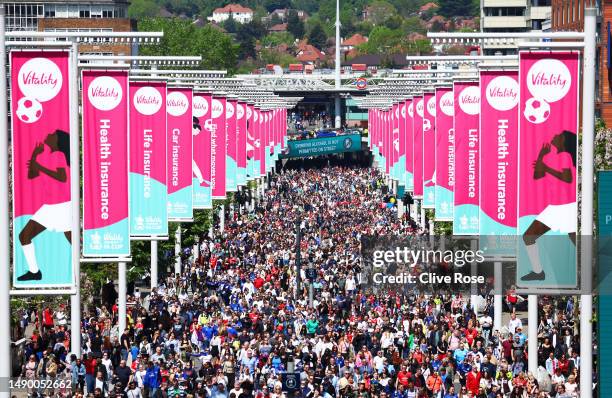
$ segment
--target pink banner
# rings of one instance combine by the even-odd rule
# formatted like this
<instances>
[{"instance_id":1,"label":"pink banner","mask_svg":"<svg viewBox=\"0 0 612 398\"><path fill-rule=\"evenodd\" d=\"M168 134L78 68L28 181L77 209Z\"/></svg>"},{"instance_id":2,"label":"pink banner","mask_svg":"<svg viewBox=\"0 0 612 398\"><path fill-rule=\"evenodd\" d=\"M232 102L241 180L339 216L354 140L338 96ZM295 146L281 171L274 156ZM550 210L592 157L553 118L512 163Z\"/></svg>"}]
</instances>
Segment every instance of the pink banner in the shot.
<instances>
[{"instance_id":1,"label":"pink banner","mask_svg":"<svg viewBox=\"0 0 612 398\"><path fill-rule=\"evenodd\" d=\"M213 97L211 101L211 118L206 121L207 126L205 126L211 133L211 177L212 199L225 199L226 195L226 158L227 146L226 123L226 98L222 97Z\"/></svg>"},{"instance_id":2,"label":"pink banner","mask_svg":"<svg viewBox=\"0 0 612 398\"><path fill-rule=\"evenodd\" d=\"M406 128L407 110L406 101L402 101L399 105L399 118L398 122L399 140L399 156L397 168L398 171L399 185L405 186L406 182L405 162L406 154Z\"/></svg>"},{"instance_id":3,"label":"pink banner","mask_svg":"<svg viewBox=\"0 0 612 398\"><path fill-rule=\"evenodd\" d=\"M130 153L129 167L130 173L130 234L134 236L163 236L168 234L167 205L167 144L166 107L166 82L130 82L130 131L129 137Z\"/></svg>"},{"instance_id":4,"label":"pink banner","mask_svg":"<svg viewBox=\"0 0 612 398\"><path fill-rule=\"evenodd\" d=\"M423 153L424 142L423 131L423 123L425 103L422 95L414 98L415 104L415 110L413 120L413 135L414 139L413 144L414 164L414 197L419 199L423 198L424 190L424 179L423 181L424 173L423 168L424 164Z\"/></svg>"},{"instance_id":5,"label":"pink banner","mask_svg":"<svg viewBox=\"0 0 612 398\"><path fill-rule=\"evenodd\" d=\"M13 220L13 282L16 287L48 287L71 286L75 283L72 269L71 240L72 207L70 185L70 165L69 80L69 53L62 51L15 51L10 53L11 69L12 176Z\"/></svg>"},{"instance_id":6,"label":"pink banner","mask_svg":"<svg viewBox=\"0 0 612 398\"><path fill-rule=\"evenodd\" d=\"M454 107L453 92L452 88L436 88L435 92L436 104L435 130L436 146L436 173L435 200L435 219L442 221L452 221L453 197L453 190L455 174L454 171L454 130L453 126L454 120Z\"/></svg>"},{"instance_id":7,"label":"pink banner","mask_svg":"<svg viewBox=\"0 0 612 398\"><path fill-rule=\"evenodd\" d=\"M237 182L240 187L246 185L247 171L247 104L244 102L238 102L236 109L237 128L236 129L237 157L238 177Z\"/></svg>"},{"instance_id":8,"label":"pink banner","mask_svg":"<svg viewBox=\"0 0 612 398\"><path fill-rule=\"evenodd\" d=\"M83 139L83 256L110 256L114 257L129 256L130 252L129 231L128 186L128 139L126 133L128 129L128 71L82 71Z\"/></svg>"},{"instance_id":9,"label":"pink banner","mask_svg":"<svg viewBox=\"0 0 612 398\"><path fill-rule=\"evenodd\" d=\"M520 112L519 121L519 175L518 232L523 236L517 269L520 286L547 287L577 287L575 235L577 231L577 194L576 169L577 165L579 92L579 52L547 52L520 52L519 57Z\"/></svg>"},{"instance_id":10,"label":"pink banner","mask_svg":"<svg viewBox=\"0 0 612 398\"><path fill-rule=\"evenodd\" d=\"M210 105L212 98L210 94L200 93L194 93L192 106L193 122L192 130L193 140L192 180L193 182L193 207L196 209L208 209L212 208L211 172L211 156Z\"/></svg>"},{"instance_id":11,"label":"pink banner","mask_svg":"<svg viewBox=\"0 0 612 398\"><path fill-rule=\"evenodd\" d=\"M435 130L436 104L435 93L429 92L424 94L424 99L423 136L423 182L424 186L423 201L423 207L433 209L435 205Z\"/></svg>"},{"instance_id":12,"label":"pink banner","mask_svg":"<svg viewBox=\"0 0 612 398\"><path fill-rule=\"evenodd\" d=\"M406 148L405 147L406 157L405 163L406 175L406 190L413 192L414 190L414 116L414 103L413 99L408 99L406 102L406 113L407 115L405 128L406 134L405 142Z\"/></svg>"},{"instance_id":13,"label":"pink banner","mask_svg":"<svg viewBox=\"0 0 612 398\"><path fill-rule=\"evenodd\" d=\"M168 151L168 172L167 176L168 186L168 217L170 221L193 220L193 203L192 174L193 152L192 148L193 132L193 126L192 103L193 93L191 89L183 88L168 89L167 101Z\"/></svg>"},{"instance_id":14,"label":"pink banner","mask_svg":"<svg viewBox=\"0 0 612 398\"><path fill-rule=\"evenodd\" d=\"M479 231L481 235L515 235L517 226L518 140L518 115L517 108L519 97L518 72L514 71L480 71L480 82L482 103L480 129L488 134L482 134L480 142L480 161L481 165L480 182L480 202L481 210Z\"/></svg>"},{"instance_id":15,"label":"pink banner","mask_svg":"<svg viewBox=\"0 0 612 398\"><path fill-rule=\"evenodd\" d=\"M236 134L237 123L236 114L237 100L229 99L226 102L226 146L227 150L226 159L226 190L229 192L233 192L237 191L237 178L238 174L237 169L237 132Z\"/></svg>"},{"instance_id":16,"label":"pink banner","mask_svg":"<svg viewBox=\"0 0 612 398\"><path fill-rule=\"evenodd\" d=\"M266 158L267 160L266 148L268 144L267 137L267 130L266 132L267 124L267 111L263 111L259 110L259 123L258 134L260 141L259 162L260 160L260 176L264 176L267 174L266 169Z\"/></svg>"},{"instance_id":17,"label":"pink banner","mask_svg":"<svg viewBox=\"0 0 612 398\"><path fill-rule=\"evenodd\" d=\"M453 234L458 235L477 235L479 231L479 136L480 90L478 82L454 82L454 111L455 149L455 178L454 191Z\"/></svg>"}]
</instances>

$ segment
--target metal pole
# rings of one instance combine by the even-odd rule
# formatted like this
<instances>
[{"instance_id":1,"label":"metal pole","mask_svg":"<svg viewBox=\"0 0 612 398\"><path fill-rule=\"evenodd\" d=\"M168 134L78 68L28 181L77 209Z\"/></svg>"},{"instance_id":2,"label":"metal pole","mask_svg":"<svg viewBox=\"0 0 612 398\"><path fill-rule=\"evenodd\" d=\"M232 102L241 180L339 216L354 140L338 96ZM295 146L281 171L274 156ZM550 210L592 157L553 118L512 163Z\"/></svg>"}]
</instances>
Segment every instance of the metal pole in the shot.
<instances>
[{"instance_id":1,"label":"metal pole","mask_svg":"<svg viewBox=\"0 0 612 398\"><path fill-rule=\"evenodd\" d=\"M478 301L479 297L476 284L472 283L470 286L471 294L471 305L473 310L476 315L478 314ZM470 269L470 273L472 277L478 275L478 264L475 260L471 262ZM477 249L477 242L474 238L470 243L471 249L474 253Z\"/></svg>"},{"instance_id":2,"label":"metal pole","mask_svg":"<svg viewBox=\"0 0 612 398\"><path fill-rule=\"evenodd\" d=\"M341 23L340 22L340 9L339 0L336 0L336 19L335 26L336 30L335 32L336 36L335 41L336 39L335 54L335 88L340 90L341 84L341 60L340 49L341 45L340 30ZM335 114L338 115L338 113Z\"/></svg>"},{"instance_id":3,"label":"metal pole","mask_svg":"<svg viewBox=\"0 0 612 398\"><path fill-rule=\"evenodd\" d=\"M8 379L11 375L11 357L10 346L11 342L10 303L10 288L11 284L9 248L9 200L8 183L9 179L8 156L8 138L7 104L6 63L5 28L5 5L0 1L0 70L4 73L0 77L0 112L0 235L0 252L5 254L0 257L0 313L4 314L5 318L0 327L0 379ZM11 395L8 391L0 391L0 398L7 398Z\"/></svg>"},{"instance_id":4,"label":"metal pole","mask_svg":"<svg viewBox=\"0 0 612 398\"><path fill-rule=\"evenodd\" d=\"M537 337L538 325L538 296L532 294L528 296L528 360L528 370L535 374L538 364L538 341Z\"/></svg>"},{"instance_id":5,"label":"metal pole","mask_svg":"<svg viewBox=\"0 0 612 398\"><path fill-rule=\"evenodd\" d=\"M126 312L127 308L127 266L126 262L118 262L118 274L119 278L118 289L118 317L119 335L121 335L126 328L127 320Z\"/></svg>"},{"instance_id":6,"label":"metal pole","mask_svg":"<svg viewBox=\"0 0 612 398\"><path fill-rule=\"evenodd\" d=\"M334 99L334 116L335 114L334 128L338 129L341 128L341 99L339 95L336 95Z\"/></svg>"},{"instance_id":7,"label":"metal pole","mask_svg":"<svg viewBox=\"0 0 612 398\"><path fill-rule=\"evenodd\" d=\"M314 280L310 280L309 283L309 306L310 308L314 308ZM312 269L312 263L309 268Z\"/></svg>"},{"instance_id":8,"label":"metal pole","mask_svg":"<svg viewBox=\"0 0 612 398\"><path fill-rule=\"evenodd\" d=\"M422 198L420 201L420 211L421 225L424 229L426 227L425 222L426 224L426 216L425 209L423 205L424 201Z\"/></svg>"},{"instance_id":9,"label":"metal pole","mask_svg":"<svg viewBox=\"0 0 612 398\"><path fill-rule=\"evenodd\" d=\"M158 284L158 240L151 240L151 262L150 266L151 284L151 289L157 288Z\"/></svg>"},{"instance_id":10,"label":"metal pole","mask_svg":"<svg viewBox=\"0 0 612 398\"><path fill-rule=\"evenodd\" d=\"M502 266L502 261L495 261L494 264L494 330L501 331L502 325Z\"/></svg>"},{"instance_id":11,"label":"metal pole","mask_svg":"<svg viewBox=\"0 0 612 398\"><path fill-rule=\"evenodd\" d=\"M296 295L296 299L300 297L301 281L301 222L299 218L296 221Z\"/></svg>"},{"instance_id":12,"label":"metal pole","mask_svg":"<svg viewBox=\"0 0 612 398\"><path fill-rule=\"evenodd\" d=\"M581 167L582 171L581 188L582 197L581 204L581 234L584 238L581 253L581 271L582 291L580 305L580 355L582 359L580 370L580 398L591 398L593 394L592 387L593 366L592 337L592 274L592 246L591 237L593 233L593 227L594 155L593 151L594 147L595 81L596 37L596 8L585 8L585 14L584 31L585 43L583 61L584 69L583 73L582 136L582 158Z\"/></svg>"},{"instance_id":13,"label":"metal pole","mask_svg":"<svg viewBox=\"0 0 612 398\"><path fill-rule=\"evenodd\" d=\"M182 233L180 223L176 230L175 237L175 266L174 273L176 274L180 274L181 272L181 247Z\"/></svg>"},{"instance_id":14,"label":"metal pole","mask_svg":"<svg viewBox=\"0 0 612 398\"><path fill-rule=\"evenodd\" d=\"M80 357L81 353L81 305L80 282L80 198L80 160L79 105L78 44L74 40L71 47L70 89L70 151L71 165L70 169L72 210L71 242L72 252L72 263L75 281L76 294L71 295L71 349L73 353Z\"/></svg>"},{"instance_id":15,"label":"metal pole","mask_svg":"<svg viewBox=\"0 0 612 398\"><path fill-rule=\"evenodd\" d=\"M225 224L225 205L224 203L220 206L219 213L219 230L222 234L224 232Z\"/></svg>"}]
</instances>

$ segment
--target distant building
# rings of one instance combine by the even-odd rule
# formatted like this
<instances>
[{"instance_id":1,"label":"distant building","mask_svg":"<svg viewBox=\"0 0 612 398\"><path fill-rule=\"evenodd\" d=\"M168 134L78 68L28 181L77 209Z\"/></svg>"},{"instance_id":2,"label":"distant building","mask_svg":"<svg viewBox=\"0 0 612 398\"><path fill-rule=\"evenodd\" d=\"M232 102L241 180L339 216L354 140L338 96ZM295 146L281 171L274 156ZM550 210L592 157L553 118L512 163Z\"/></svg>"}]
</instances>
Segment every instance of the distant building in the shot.
<instances>
[{"instance_id":1,"label":"distant building","mask_svg":"<svg viewBox=\"0 0 612 398\"><path fill-rule=\"evenodd\" d=\"M483 0L481 10L481 21L483 32L520 32L541 31L543 23L547 18L551 11L551 0ZM516 47L511 43L506 43L500 42L495 44L487 44L484 48L485 53L494 53L498 52L510 54L516 52Z\"/></svg>"},{"instance_id":2,"label":"distant building","mask_svg":"<svg viewBox=\"0 0 612 398\"><path fill-rule=\"evenodd\" d=\"M254 13L252 9L242 6L238 4L230 4L223 7L214 10L212 16L206 18L210 21L218 24L223 22L230 18L230 15L237 23L247 23L252 21Z\"/></svg>"},{"instance_id":3,"label":"distant building","mask_svg":"<svg viewBox=\"0 0 612 398\"><path fill-rule=\"evenodd\" d=\"M300 62L304 64L314 64L316 65L325 60L325 54L314 46L309 44L304 40L299 42L297 46L296 59Z\"/></svg>"},{"instance_id":4,"label":"distant building","mask_svg":"<svg viewBox=\"0 0 612 398\"><path fill-rule=\"evenodd\" d=\"M352 50L356 47L367 42L368 38L361 35L361 34L357 33L350 37L351 38L346 39L341 42L341 51L343 52L347 52Z\"/></svg>"},{"instance_id":5,"label":"distant building","mask_svg":"<svg viewBox=\"0 0 612 398\"><path fill-rule=\"evenodd\" d=\"M268 29L269 32L286 32L287 30L287 23L280 23L282 24L277 24L272 26L269 28Z\"/></svg>"},{"instance_id":6,"label":"distant building","mask_svg":"<svg viewBox=\"0 0 612 398\"><path fill-rule=\"evenodd\" d=\"M365 70L371 74L376 74L378 70L384 66L390 66L394 68L402 68L408 65L405 54L395 54L387 56L376 54L363 54L355 57L347 61L342 62L341 65L342 70L348 73L353 72L362 72ZM352 69L355 65L356 70Z\"/></svg>"},{"instance_id":7,"label":"distant building","mask_svg":"<svg viewBox=\"0 0 612 398\"><path fill-rule=\"evenodd\" d=\"M612 4L608 1L582 0L552 0L551 14L549 20L550 30L555 31L584 31L584 11L585 7L597 7L598 33L596 68L597 77L595 90L596 94L596 114L603 119L607 127L612 127L612 62L608 63L608 53L611 52L612 43L608 41L608 36L607 27L612 19Z\"/></svg>"},{"instance_id":8,"label":"distant building","mask_svg":"<svg viewBox=\"0 0 612 398\"><path fill-rule=\"evenodd\" d=\"M61 32L127 32L136 30L136 23L128 18L127 11L129 4L129 0L63 0L25 1L14 0L5 2L6 16L6 31L26 31ZM131 45L126 43L106 44L92 42L88 44L82 44L78 47L80 52L86 54L131 55Z\"/></svg>"},{"instance_id":9,"label":"distant building","mask_svg":"<svg viewBox=\"0 0 612 398\"><path fill-rule=\"evenodd\" d=\"M274 17L276 17L282 21L286 21L288 17L290 12L292 11L296 12L299 19L303 21L307 20L309 16L308 13L302 10L292 9L284 8L286 9L276 9L267 16L262 18L262 22L269 22Z\"/></svg>"}]
</instances>

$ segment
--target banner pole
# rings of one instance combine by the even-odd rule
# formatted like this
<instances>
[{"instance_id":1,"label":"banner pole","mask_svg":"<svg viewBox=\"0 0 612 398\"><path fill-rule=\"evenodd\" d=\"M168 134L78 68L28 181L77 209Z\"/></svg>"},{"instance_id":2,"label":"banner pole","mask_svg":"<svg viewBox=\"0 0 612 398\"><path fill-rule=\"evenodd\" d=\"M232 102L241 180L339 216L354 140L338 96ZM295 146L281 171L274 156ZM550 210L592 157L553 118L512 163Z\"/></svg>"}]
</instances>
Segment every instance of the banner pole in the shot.
<instances>
[{"instance_id":1,"label":"banner pole","mask_svg":"<svg viewBox=\"0 0 612 398\"><path fill-rule=\"evenodd\" d=\"M78 56L78 44L76 40L71 43L70 75L70 154L71 164L70 171L72 210L71 247L72 247L72 267L74 275L75 288L76 294L71 295L71 350L77 357L81 357L81 303L80 280L80 245L81 241L80 230L80 168L79 95Z\"/></svg>"},{"instance_id":2,"label":"banner pole","mask_svg":"<svg viewBox=\"0 0 612 398\"><path fill-rule=\"evenodd\" d=\"M501 332L502 324L502 261L495 261L494 264L494 325L493 329Z\"/></svg>"},{"instance_id":3,"label":"banner pole","mask_svg":"<svg viewBox=\"0 0 612 398\"><path fill-rule=\"evenodd\" d=\"M151 289L157 288L158 284L158 241L154 239L151 242L151 255L150 259L151 259L150 265Z\"/></svg>"},{"instance_id":4,"label":"banner pole","mask_svg":"<svg viewBox=\"0 0 612 398\"><path fill-rule=\"evenodd\" d=\"M121 336L126 328L127 315L126 317L127 309L127 266L126 262L118 262L118 274L119 278L118 285L118 324L119 328L118 332L120 336Z\"/></svg>"},{"instance_id":5,"label":"banner pole","mask_svg":"<svg viewBox=\"0 0 612 398\"><path fill-rule=\"evenodd\" d=\"M596 50L596 8L585 8L584 31L585 43L583 57L583 66L582 145L581 170L582 168L581 189L582 198L581 205L580 233L584 237L581 254L581 277L582 291L580 303L580 355L582 359L580 370L580 398L591 398L593 394L592 383L593 368L592 335L592 279L592 244L591 240L593 229L594 154L595 74Z\"/></svg>"},{"instance_id":6,"label":"banner pole","mask_svg":"<svg viewBox=\"0 0 612 398\"><path fill-rule=\"evenodd\" d=\"M9 196L8 183L9 179L8 156L8 139L7 100L7 92L6 74L0 78L0 120L0 248L0 252L4 253L0 258L0 312L7 317L0 327L0 378L7 380L11 375L11 332L10 292L11 280L10 270L9 223ZM6 70L5 8L4 3L0 1L0 69L4 74ZM10 394L9 390L0 392L0 398L8 398Z\"/></svg>"},{"instance_id":7,"label":"banner pole","mask_svg":"<svg viewBox=\"0 0 612 398\"><path fill-rule=\"evenodd\" d=\"M538 367L538 296L531 293L528 297L528 344L527 348L528 352L528 371L535 375Z\"/></svg>"}]
</instances>

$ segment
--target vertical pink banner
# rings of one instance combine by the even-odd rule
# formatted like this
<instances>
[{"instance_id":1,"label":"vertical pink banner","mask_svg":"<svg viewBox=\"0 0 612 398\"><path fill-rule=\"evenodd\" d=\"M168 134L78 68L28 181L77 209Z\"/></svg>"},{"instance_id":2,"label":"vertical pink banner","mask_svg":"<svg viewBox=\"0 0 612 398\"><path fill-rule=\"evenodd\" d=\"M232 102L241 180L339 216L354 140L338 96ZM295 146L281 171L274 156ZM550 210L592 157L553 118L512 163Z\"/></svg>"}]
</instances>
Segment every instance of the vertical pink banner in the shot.
<instances>
[{"instance_id":1,"label":"vertical pink banner","mask_svg":"<svg viewBox=\"0 0 612 398\"><path fill-rule=\"evenodd\" d=\"M259 110L259 130L258 130L260 141L260 171L260 176L264 176L267 174L266 169L266 162L267 156L266 149L268 144L267 135L267 111L263 111Z\"/></svg>"},{"instance_id":2,"label":"vertical pink banner","mask_svg":"<svg viewBox=\"0 0 612 398\"><path fill-rule=\"evenodd\" d=\"M70 187L70 158L69 87L71 78L76 80L76 76L69 77L69 53L62 51L15 51L10 53L11 69L12 159L13 235L13 284L17 287L50 287L71 286L75 283L72 269L71 238L72 209Z\"/></svg>"},{"instance_id":3,"label":"vertical pink banner","mask_svg":"<svg viewBox=\"0 0 612 398\"><path fill-rule=\"evenodd\" d=\"M398 170L397 168L400 156L399 131L400 107L399 103L393 104L392 113L392 164L392 178L398 180Z\"/></svg>"},{"instance_id":4,"label":"vertical pink banner","mask_svg":"<svg viewBox=\"0 0 612 398\"><path fill-rule=\"evenodd\" d=\"M154 236L163 236L168 234L167 206L167 154L166 97L166 82L130 82L130 135L129 141L130 149L130 235L135 236L147 237Z\"/></svg>"},{"instance_id":5,"label":"vertical pink banner","mask_svg":"<svg viewBox=\"0 0 612 398\"><path fill-rule=\"evenodd\" d=\"M424 110L425 106L424 102L424 98L421 94L421 96L414 97L415 105L415 110L413 120L413 135L414 139L413 143L414 165L414 197L422 200L424 192L424 176L423 165L424 167L423 152L424 141L423 132L423 126Z\"/></svg>"},{"instance_id":6,"label":"vertical pink banner","mask_svg":"<svg viewBox=\"0 0 612 398\"><path fill-rule=\"evenodd\" d=\"M83 139L83 256L116 257L129 256L130 252L129 231L128 186L128 140L126 132L128 128L128 71L82 71Z\"/></svg>"},{"instance_id":7,"label":"vertical pink banner","mask_svg":"<svg viewBox=\"0 0 612 398\"><path fill-rule=\"evenodd\" d=\"M384 150L383 152L385 157L385 173L388 177L390 174L390 169L392 158L392 115L391 110L384 110L384 138L383 142Z\"/></svg>"},{"instance_id":8,"label":"vertical pink banner","mask_svg":"<svg viewBox=\"0 0 612 398\"><path fill-rule=\"evenodd\" d=\"M236 129L237 156L238 178L238 186L242 186L246 185L247 171L247 156L246 152L247 148L247 104L244 102L238 102L236 109L237 128Z\"/></svg>"},{"instance_id":9,"label":"vertical pink banner","mask_svg":"<svg viewBox=\"0 0 612 398\"><path fill-rule=\"evenodd\" d=\"M455 174L454 171L454 129L453 125L454 121L454 109L453 88L436 88L435 92L436 104L435 132L436 140L436 175L435 198L435 219L441 221L452 221L453 199L453 191Z\"/></svg>"},{"instance_id":10,"label":"vertical pink banner","mask_svg":"<svg viewBox=\"0 0 612 398\"><path fill-rule=\"evenodd\" d=\"M454 194L453 231L454 235L477 235L479 231L479 136L480 90L478 82L454 82L454 119L455 141L455 175Z\"/></svg>"},{"instance_id":11,"label":"vertical pink banner","mask_svg":"<svg viewBox=\"0 0 612 398\"><path fill-rule=\"evenodd\" d=\"M168 217L170 221L189 221L193 219L193 202L192 175L193 151L192 147L193 131L192 99L193 95L192 89L186 88L169 88L166 94L168 135L167 139L168 145Z\"/></svg>"},{"instance_id":12,"label":"vertical pink banner","mask_svg":"<svg viewBox=\"0 0 612 398\"><path fill-rule=\"evenodd\" d=\"M225 199L226 195L226 158L227 146L226 123L226 98L222 97L213 97L211 101L211 118L206 121L207 127L211 132L211 177L212 199Z\"/></svg>"},{"instance_id":13,"label":"vertical pink banner","mask_svg":"<svg viewBox=\"0 0 612 398\"><path fill-rule=\"evenodd\" d=\"M562 287L576 288L577 281L575 236L577 232L577 165L579 93L579 52L559 51L534 52L519 53L519 163L518 233L522 235L517 272L520 286L553 288Z\"/></svg>"},{"instance_id":14,"label":"vertical pink banner","mask_svg":"<svg viewBox=\"0 0 612 398\"><path fill-rule=\"evenodd\" d=\"M482 98L480 129L482 133L480 143L480 203L481 209L479 235L515 235L517 231L518 145L518 116L517 107L519 100L518 71L480 71L481 100Z\"/></svg>"},{"instance_id":15,"label":"vertical pink banner","mask_svg":"<svg viewBox=\"0 0 612 398\"><path fill-rule=\"evenodd\" d=\"M406 178L406 190L413 192L414 190L414 127L413 123L414 115L414 100L409 98L406 102L406 111L405 132L406 158L405 162Z\"/></svg>"},{"instance_id":16,"label":"vertical pink banner","mask_svg":"<svg viewBox=\"0 0 612 398\"><path fill-rule=\"evenodd\" d=\"M399 155L397 167L398 173L399 184L405 187L406 183L405 159L406 155L406 127L407 111L406 100L399 102L399 118L398 122L399 144Z\"/></svg>"},{"instance_id":17,"label":"vertical pink banner","mask_svg":"<svg viewBox=\"0 0 612 398\"><path fill-rule=\"evenodd\" d=\"M226 100L226 145L227 149L226 160L226 190L229 192L233 192L237 191L237 132L236 134L237 123L236 114L237 100L231 99Z\"/></svg>"},{"instance_id":18,"label":"vertical pink banner","mask_svg":"<svg viewBox=\"0 0 612 398\"><path fill-rule=\"evenodd\" d=\"M432 91L424 94L423 99L424 110L423 123L423 182L424 186L423 197L423 207L431 209L435 207L435 155L435 130L436 102L435 95Z\"/></svg>"},{"instance_id":19,"label":"vertical pink banner","mask_svg":"<svg viewBox=\"0 0 612 398\"><path fill-rule=\"evenodd\" d=\"M211 174L211 139L210 122L206 123L210 118L210 111L211 95L206 93L196 92L193 96L192 110L193 118L192 132L193 138L193 158L192 162L193 204L194 209L208 209L212 208Z\"/></svg>"}]
</instances>

